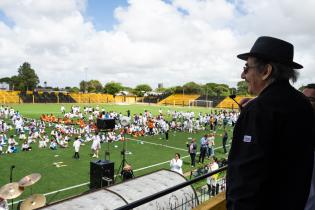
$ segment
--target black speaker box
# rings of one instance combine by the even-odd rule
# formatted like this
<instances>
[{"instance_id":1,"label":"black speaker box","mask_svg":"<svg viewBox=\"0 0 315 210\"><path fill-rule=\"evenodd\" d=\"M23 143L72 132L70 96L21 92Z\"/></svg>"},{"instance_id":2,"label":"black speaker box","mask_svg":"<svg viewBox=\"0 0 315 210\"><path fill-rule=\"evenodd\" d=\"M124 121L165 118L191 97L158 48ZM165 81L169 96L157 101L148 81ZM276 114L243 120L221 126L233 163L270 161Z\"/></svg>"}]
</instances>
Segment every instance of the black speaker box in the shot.
<instances>
[{"instance_id":1,"label":"black speaker box","mask_svg":"<svg viewBox=\"0 0 315 210\"><path fill-rule=\"evenodd\" d=\"M114 129L115 127L115 119L97 119L97 123L96 125L98 129Z\"/></svg>"},{"instance_id":2,"label":"black speaker box","mask_svg":"<svg viewBox=\"0 0 315 210\"><path fill-rule=\"evenodd\" d=\"M107 160L95 160L90 162L90 189L97 189L103 187L108 186L114 182L114 162Z\"/></svg>"}]
</instances>

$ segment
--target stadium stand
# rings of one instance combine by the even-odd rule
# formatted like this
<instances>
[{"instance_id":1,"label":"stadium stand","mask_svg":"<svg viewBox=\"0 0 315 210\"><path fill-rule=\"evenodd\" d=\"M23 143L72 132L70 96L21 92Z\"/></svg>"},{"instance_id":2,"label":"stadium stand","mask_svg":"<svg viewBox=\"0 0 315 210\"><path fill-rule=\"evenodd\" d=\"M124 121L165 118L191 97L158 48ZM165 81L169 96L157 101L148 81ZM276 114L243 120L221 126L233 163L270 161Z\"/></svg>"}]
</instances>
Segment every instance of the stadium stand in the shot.
<instances>
[{"instance_id":1,"label":"stadium stand","mask_svg":"<svg viewBox=\"0 0 315 210\"><path fill-rule=\"evenodd\" d=\"M69 95L76 101L74 102L81 103L109 103L114 101L114 97L113 96L109 94L93 93L70 93Z\"/></svg>"},{"instance_id":2,"label":"stadium stand","mask_svg":"<svg viewBox=\"0 0 315 210\"><path fill-rule=\"evenodd\" d=\"M58 95L60 104L61 103L73 103L77 102L68 94L70 93L65 93L59 92Z\"/></svg>"},{"instance_id":3,"label":"stadium stand","mask_svg":"<svg viewBox=\"0 0 315 210\"><path fill-rule=\"evenodd\" d=\"M193 100L197 100L196 99L201 96L196 94L192 95L174 94L160 101L158 104L163 105L178 105L187 106L189 105L189 101Z\"/></svg>"},{"instance_id":4,"label":"stadium stand","mask_svg":"<svg viewBox=\"0 0 315 210\"><path fill-rule=\"evenodd\" d=\"M38 91L31 92L33 91L28 91L26 92L24 91L19 94L19 95L22 99L24 103L74 103L76 102L69 94L60 92L48 92Z\"/></svg>"},{"instance_id":5,"label":"stadium stand","mask_svg":"<svg viewBox=\"0 0 315 210\"><path fill-rule=\"evenodd\" d=\"M155 95L151 95L145 96L141 102L148 103L158 103L164 99L170 96L172 94L168 93L165 93L167 94Z\"/></svg>"},{"instance_id":6,"label":"stadium stand","mask_svg":"<svg viewBox=\"0 0 315 210\"><path fill-rule=\"evenodd\" d=\"M33 101L33 97L32 92L30 93L25 91L21 91L20 94L19 94L24 103L32 103Z\"/></svg>"},{"instance_id":7,"label":"stadium stand","mask_svg":"<svg viewBox=\"0 0 315 210\"><path fill-rule=\"evenodd\" d=\"M227 108L234 109L238 108L238 106L231 98L227 97L219 103L216 107L217 108ZM239 101L243 98L252 98L254 97L242 96L236 96L235 100L238 102L241 102Z\"/></svg>"},{"instance_id":8,"label":"stadium stand","mask_svg":"<svg viewBox=\"0 0 315 210\"><path fill-rule=\"evenodd\" d=\"M135 96L124 96L118 95L120 96L115 96L114 98L114 102L117 103L136 103L137 101L137 97Z\"/></svg>"},{"instance_id":9,"label":"stadium stand","mask_svg":"<svg viewBox=\"0 0 315 210\"><path fill-rule=\"evenodd\" d=\"M2 104L9 103L21 103L23 102L19 96L19 91L4 91L0 90L0 103L4 103Z\"/></svg>"}]
</instances>

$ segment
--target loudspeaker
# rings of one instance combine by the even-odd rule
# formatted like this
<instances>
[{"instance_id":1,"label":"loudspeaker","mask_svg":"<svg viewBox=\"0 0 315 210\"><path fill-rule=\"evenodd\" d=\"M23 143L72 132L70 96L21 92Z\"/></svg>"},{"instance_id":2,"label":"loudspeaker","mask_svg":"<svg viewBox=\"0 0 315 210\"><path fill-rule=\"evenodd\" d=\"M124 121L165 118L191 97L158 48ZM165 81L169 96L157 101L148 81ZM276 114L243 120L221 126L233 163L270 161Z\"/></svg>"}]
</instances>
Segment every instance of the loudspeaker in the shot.
<instances>
[{"instance_id":1,"label":"loudspeaker","mask_svg":"<svg viewBox=\"0 0 315 210\"><path fill-rule=\"evenodd\" d=\"M108 186L114 182L114 163L113 161L105 160L95 160L90 162L90 189L97 189L103 187Z\"/></svg>"},{"instance_id":2,"label":"loudspeaker","mask_svg":"<svg viewBox=\"0 0 315 210\"><path fill-rule=\"evenodd\" d=\"M115 119L97 119L97 123L96 125L98 129L114 129L115 127Z\"/></svg>"}]
</instances>

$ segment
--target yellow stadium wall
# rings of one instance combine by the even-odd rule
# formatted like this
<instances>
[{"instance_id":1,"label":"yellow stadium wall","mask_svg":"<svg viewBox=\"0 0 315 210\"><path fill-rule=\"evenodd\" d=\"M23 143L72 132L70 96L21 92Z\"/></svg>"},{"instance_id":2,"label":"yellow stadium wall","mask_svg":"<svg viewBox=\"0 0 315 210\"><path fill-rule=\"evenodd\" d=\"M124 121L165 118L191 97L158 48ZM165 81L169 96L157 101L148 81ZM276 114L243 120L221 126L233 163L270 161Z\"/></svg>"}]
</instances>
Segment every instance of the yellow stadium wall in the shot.
<instances>
[{"instance_id":1,"label":"yellow stadium wall","mask_svg":"<svg viewBox=\"0 0 315 210\"><path fill-rule=\"evenodd\" d=\"M160 101L158 104L165 105L174 105L187 106L189 105L189 101L195 100L201 96L196 94L188 95L178 94L174 94Z\"/></svg>"},{"instance_id":2,"label":"yellow stadium wall","mask_svg":"<svg viewBox=\"0 0 315 210\"><path fill-rule=\"evenodd\" d=\"M238 108L238 104L230 98L228 97L227 97L219 103L216 107L217 108L223 108L236 109ZM251 96L236 96L235 99L238 103L244 98L255 98Z\"/></svg>"},{"instance_id":3,"label":"yellow stadium wall","mask_svg":"<svg viewBox=\"0 0 315 210\"><path fill-rule=\"evenodd\" d=\"M8 91L0 90L0 103L4 104L11 103L21 103L23 102L19 95L20 93L20 91Z\"/></svg>"}]
</instances>

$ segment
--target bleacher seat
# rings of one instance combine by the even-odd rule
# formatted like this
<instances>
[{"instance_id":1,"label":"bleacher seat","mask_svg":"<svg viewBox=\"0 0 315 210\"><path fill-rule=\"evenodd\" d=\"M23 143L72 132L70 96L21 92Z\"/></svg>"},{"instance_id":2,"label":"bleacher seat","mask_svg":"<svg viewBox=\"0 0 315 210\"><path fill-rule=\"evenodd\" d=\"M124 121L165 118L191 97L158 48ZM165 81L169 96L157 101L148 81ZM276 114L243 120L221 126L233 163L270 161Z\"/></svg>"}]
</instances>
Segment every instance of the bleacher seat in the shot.
<instances>
[{"instance_id":1,"label":"bleacher seat","mask_svg":"<svg viewBox=\"0 0 315 210\"><path fill-rule=\"evenodd\" d=\"M22 103L22 101L20 97L19 98L19 93L21 92L17 91L9 91L1 90L0 93L0 103Z\"/></svg>"},{"instance_id":2,"label":"bleacher seat","mask_svg":"<svg viewBox=\"0 0 315 210\"><path fill-rule=\"evenodd\" d=\"M217 108L222 108L237 109L238 107L237 103L230 98L231 97L227 97L219 103L216 107ZM236 95L235 100L239 103L241 99L246 98L252 98L254 97L246 96L237 96Z\"/></svg>"},{"instance_id":3,"label":"bleacher seat","mask_svg":"<svg viewBox=\"0 0 315 210\"><path fill-rule=\"evenodd\" d=\"M197 100L196 99L201 96L196 94L188 95L178 94L174 94L160 101L158 104L165 105L178 105L187 106L189 105L189 101L193 100Z\"/></svg>"}]
</instances>

